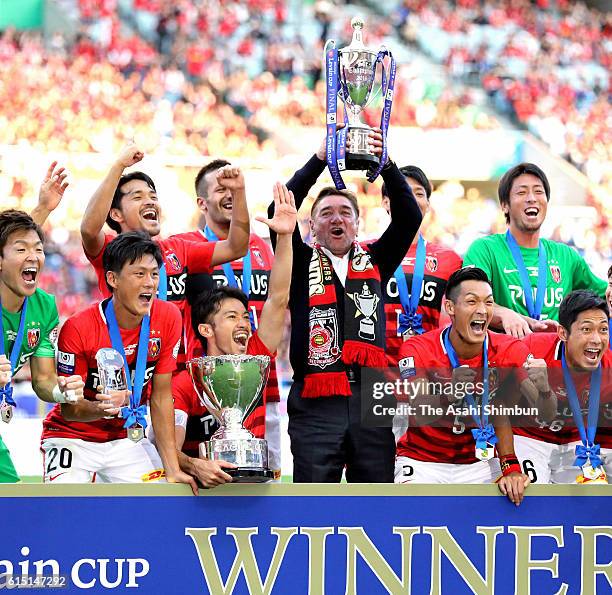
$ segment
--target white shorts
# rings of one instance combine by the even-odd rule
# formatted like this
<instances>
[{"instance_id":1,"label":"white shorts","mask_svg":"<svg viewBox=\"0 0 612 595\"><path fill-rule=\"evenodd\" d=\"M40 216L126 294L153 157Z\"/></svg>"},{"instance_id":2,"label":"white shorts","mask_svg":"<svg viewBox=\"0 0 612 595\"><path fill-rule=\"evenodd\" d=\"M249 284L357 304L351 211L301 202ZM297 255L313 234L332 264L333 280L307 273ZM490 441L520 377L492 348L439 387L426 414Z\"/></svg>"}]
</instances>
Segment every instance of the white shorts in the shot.
<instances>
[{"instance_id":1,"label":"white shorts","mask_svg":"<svg viewBox=\"0 0 612 595\"><path fill-rule=\"evenodd\" d=\"M137 443L126 438L100 443L68 438L52 438L43 441L41 447L43 454L43 482L48 483L124 483L155 482L164 481L163 464L156 449L146 437Z\"/></svg>"},{"instance_id":2,"label":"white shorts","mask_svg":"<svg viewBox=\"0 0 612 595\"><path fill-rule=\"evenodd\" d=\"M395 469L395 483L454 484L479 484L494 483L501 475L501 470L498 459L494 458L487 461L479 461L469 464L438 463L421 461L401 456L396 458Z\"/></svg>"},{"instance_id":3,"label":"white shorts","mask_svg":"<svg viewBox=\"0 0 612 595\"><path fill-rule=\"evenodd\" d=\"M528 475L532 483L546 484L550 483L559 484L570 484L575 483L577 477L581 472L579 468L574 466L575 454L575 448L581 441L576 441L561 445L545 442L527 437L514 435L515 452L523 468L524 473ZM601 448L601 457L609 482L612 475L612 449Z\"/></svg>"}]
</instances>

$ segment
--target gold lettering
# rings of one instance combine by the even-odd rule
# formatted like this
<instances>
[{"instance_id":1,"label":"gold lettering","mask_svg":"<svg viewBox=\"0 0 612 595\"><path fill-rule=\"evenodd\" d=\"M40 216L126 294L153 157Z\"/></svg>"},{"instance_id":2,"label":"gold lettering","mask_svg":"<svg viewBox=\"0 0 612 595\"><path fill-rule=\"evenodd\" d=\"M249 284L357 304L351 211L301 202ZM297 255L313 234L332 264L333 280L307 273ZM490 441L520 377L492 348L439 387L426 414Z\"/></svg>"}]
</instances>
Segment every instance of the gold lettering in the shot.
<instances>
[{"instance_id":1,"label":"gold lettering","mask_svg":"<svg viewBox=\"0 0 612 595\"><path fill-rule=\"evenodd\" d=\"M612 539L612 528L608 526L575 526L574 532L580 534L582 546L581 583L581 593L596 593L596 574L603 574L607 579L609 586L612 586L612 561L604 564L600 564L596 563L596 541L597 536L605 536Z\"/></svg>"},{"instance_id":2,"label":"gold lettering","mask_svg":"<svg viewBox=\"0 0 612 595\"><path fill-rule=\"evenodd\" d=\"M309 541L309 582L308 595L324 595L325 567L325 544L327 535L334 534L334 527L300 527L300 534L306 534Z\"/></svg>"}]
</instances>

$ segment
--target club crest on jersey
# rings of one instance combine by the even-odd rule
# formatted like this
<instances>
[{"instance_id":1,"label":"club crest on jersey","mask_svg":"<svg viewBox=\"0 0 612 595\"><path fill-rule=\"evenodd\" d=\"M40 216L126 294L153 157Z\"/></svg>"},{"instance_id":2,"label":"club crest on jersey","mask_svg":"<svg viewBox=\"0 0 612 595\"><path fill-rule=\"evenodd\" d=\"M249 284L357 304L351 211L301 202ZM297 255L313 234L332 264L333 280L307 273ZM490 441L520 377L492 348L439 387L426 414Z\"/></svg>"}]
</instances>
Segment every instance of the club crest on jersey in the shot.
<instances>
[{"instance_id":1,"label":"club crest on jersey","mask_svg":"<svg viewBox=\"0 0 612 595\"><path fill-rule=\"evenodd\" d=\"M428 255L426 255L426 264L425 262L427 269L431 272L436 272L438 269L438 261L437 257Z\"/></svg>"},{"instance_id":2,"label":"club crest on jersey","mask_svg":"<svg viewBox=\"0 0 612 595\"><path fill-rule=\"evenodd\" d=\"M254 249L251 249L251 254L255 259L259 267L264 268L265 268L265 264L260 251L256 248L252 248Z\"/></svg>"},{"instance_id":3,"label":"club crest on jersey","mask_svg":"<svg viewBox=\"0 0 612 595\"><path fill-rule=\"evenodd\" d=\"M335 363L340 357L340 351L338 341L338 327L336 315L336 311L332 308L323 310L315 307L311 311L309 317L309 342L308 365L313 366L317 366L322 369L331 364Z\"/></svg>"},{"instance_id":4,"label":"club crest on jersey","mask_svg":"<svg viewBox=\"0 0 612 595\"><path fill-rule=\"evenodd\" d=\"M180 272L182 271L182 267L180 262L178 258L174 252L167 254L165 258L170 263L172 267L175 271Z\"/></svg>"},{"instance_id":5,"label":"club crest on jersey","mask_svg":"<svg viewBox=\"0 0 612 595\"><path fill-rule=\"evenodd\" d=\"M149 338L149 345L148 354L150 358L155 358L159 355L161 348L161 337Z\"/></svg>"},{"instance_id":6,"label":"club crest on jersey","mask_svg":"<svg viewBox=\"0 0 612 595\"><path fill-rule=\"evenodd\" d=\"M550 268L551 275L556 284L561 282L561 271L559 266L557 265L551 265Z\"/></svg>"},{"instance_id":7,"label":"club crest on jersey","mask_svg":"<svg viewBox=\"0 0 612 595\"><path fill-rule=\"evenodd\" d=\"M40 337L40 328L32 328L27 330L27 338L28 348L33 349L39 343Z\"/></svg>"}]
</instances>

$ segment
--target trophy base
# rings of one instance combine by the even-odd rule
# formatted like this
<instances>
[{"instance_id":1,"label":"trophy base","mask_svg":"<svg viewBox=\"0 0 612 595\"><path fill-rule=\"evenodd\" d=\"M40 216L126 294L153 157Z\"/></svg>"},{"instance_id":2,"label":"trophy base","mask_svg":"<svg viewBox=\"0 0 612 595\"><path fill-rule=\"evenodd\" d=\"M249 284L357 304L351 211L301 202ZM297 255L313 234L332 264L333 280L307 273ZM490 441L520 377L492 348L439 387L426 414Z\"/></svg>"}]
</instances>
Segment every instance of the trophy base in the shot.
<instances>
[{"instance_id":1,"label":"trophy base","mask_svg":"<svg viewBox=\"0 0 612 595\"><path fill-rule=\"evenodd\" d=\"M345 164L347 170L369 170L370 168L378 166L379 162L379 158L377 156L365 153L353 153L347 152Z\"/></svg>"},{"instance_id":2,"label":"trophy base","mask_svg":"<svg viewBox=\"0 0 612 595\"><path fill-rule=\"evenodd\" d=\"M263 483L268 482L274 479L274 471L267 469L240 469L242 468L232 469L224 468L223 471L232 477L232 483Z\"/></svg>"}]
</instances>

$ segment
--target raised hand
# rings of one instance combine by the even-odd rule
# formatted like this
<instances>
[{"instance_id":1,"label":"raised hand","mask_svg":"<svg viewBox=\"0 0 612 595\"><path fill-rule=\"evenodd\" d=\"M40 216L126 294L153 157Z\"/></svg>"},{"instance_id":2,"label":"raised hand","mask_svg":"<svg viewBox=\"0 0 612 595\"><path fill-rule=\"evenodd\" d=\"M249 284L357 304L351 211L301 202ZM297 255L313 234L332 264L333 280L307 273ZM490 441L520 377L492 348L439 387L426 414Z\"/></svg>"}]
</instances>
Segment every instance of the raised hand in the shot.
<instances>
[{"instance_id":1,"label":"raised hand","mask_svg":"<svg viewBox=\"0 0 612 595\"><path fill-rule=\"evenodd\" d=\"M47 171L39 190L39 207L41 207L50 213L57 208L63 197L65 191L70 184L65 180L68 174L64 167L60 167L56 169L58 162L53 160Z\"/></svg>"},{"instance_id":2,"label":"raised hand","mask_svg":"<svg viewBox=\"0 0 612 595\"><path fill-rule=\"evenodd\" d=\"M274 209L274 217L270 219L260 216L255 217L256 220L265 224L278 235L292 234L295 228L297 221L297 211L293 194L284 184L277 182L274 186L273 191L275 208Z\"/></svg>"},{"instance_id":3,"label":"raised hand","mask_svg":"<svg viewBox=\"0 0 612 595\"><path fill-rule=\"evenodd\" d=\"M144 157L144 153L132 140L123 148L121 152L117 158L116 163L122 167L125 168L132 166L141 161Z\"/></svg>"},{"instance_id":4,"label":"raised hand","mask_svg":"<svg viewBox=\"0 0 612 595\"><path fill-rule=\"evenodd\" d=\"M522 365L527 371L529 378L540 393L546 393L550 391L550 388L548 380L547 365L545 359L538 359L531 357Z\"/></svg>"},{"instance_id":5,"label":"raised hand","mask_svg":"<svg viewBox=\"0 0 612 595\"><path fill-rule=\"evenodd\" d=\"M233 192L239 190L244 190L245 186L245 182L243 174L240 168L232 165L227 165L217 170L216 177L218 183Z\"/></svg>"}]
</instances>

